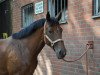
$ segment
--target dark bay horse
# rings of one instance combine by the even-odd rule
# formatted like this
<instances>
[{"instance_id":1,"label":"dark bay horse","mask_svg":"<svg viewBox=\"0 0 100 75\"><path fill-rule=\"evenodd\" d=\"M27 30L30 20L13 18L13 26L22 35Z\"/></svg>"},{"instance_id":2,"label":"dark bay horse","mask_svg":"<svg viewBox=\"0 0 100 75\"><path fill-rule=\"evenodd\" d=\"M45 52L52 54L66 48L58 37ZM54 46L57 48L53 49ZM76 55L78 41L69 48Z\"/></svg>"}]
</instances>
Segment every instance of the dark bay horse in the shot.
<instances>
[{"instance_id":1,"label":"dark bay horse","mask_svg":"<svg viewBox=\"0 0 100 75\"><path fill-rule=\"evenodd\" d=\"M60 59L61 59L65 57L66 53L66 51L63 40L62 39L62 28L60 26L58 20L59 22L60 14L58 14L56 18L52 17L50 17L49 11L46 16L46 20L45 18L41 19L38 20L33 23L27 27L23 29L17 33L11 34L13 35L6 39L1 39L0 42L0 75L33 75L34 71L36 68L38 61L37 62L37 57L40 52L45 45L46 44L52 48L55 52L59 60Z\"/></svg>"}]
</instances>

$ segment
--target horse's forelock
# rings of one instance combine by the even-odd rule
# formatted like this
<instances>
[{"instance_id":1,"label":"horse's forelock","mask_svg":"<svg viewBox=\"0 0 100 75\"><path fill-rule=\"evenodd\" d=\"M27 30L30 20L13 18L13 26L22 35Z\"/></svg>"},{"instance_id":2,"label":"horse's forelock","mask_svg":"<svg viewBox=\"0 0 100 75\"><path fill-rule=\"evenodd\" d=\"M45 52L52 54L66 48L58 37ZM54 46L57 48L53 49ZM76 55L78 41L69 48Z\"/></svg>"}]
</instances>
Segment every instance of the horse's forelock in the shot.
<instances>
[{"instance_id":1,"label":"horse's forelock","mask_svg":"<svg viewBox=\"0 0 100 75\"><path fill-rule=\"evenodd\" d=\"M46 20L45 18L41 19L40 19L34 22L27 27L16 33L12 34L12 38L15 39L21 39L29 36L33 33L39 28L43 26L44 26L44 24ZM51 16L49 23L52 23L49 25L58 25L59 23L56 18L52 17Z\"/></svg>"}]
</instances>

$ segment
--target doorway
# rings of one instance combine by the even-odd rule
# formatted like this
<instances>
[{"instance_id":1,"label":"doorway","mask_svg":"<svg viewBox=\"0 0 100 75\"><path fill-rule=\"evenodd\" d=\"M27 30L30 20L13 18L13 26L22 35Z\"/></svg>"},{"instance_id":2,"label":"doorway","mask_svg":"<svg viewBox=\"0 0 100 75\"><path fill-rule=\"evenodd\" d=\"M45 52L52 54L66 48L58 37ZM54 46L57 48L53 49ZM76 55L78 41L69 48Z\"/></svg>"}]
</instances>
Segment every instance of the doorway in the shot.
<instances>
[{"instance_id":1,"label":"doorway","mask_svg":"<svg viewBox=\"0 0 100 75\"><path fill-rule=\"evenodd\" d=\"M10 36L12 32L11 18L11 11L10 0L4 0L4 1L0 3L0 39L3 38L3 33L7 33L8 36Z\"/></svg>"}]
</instances>

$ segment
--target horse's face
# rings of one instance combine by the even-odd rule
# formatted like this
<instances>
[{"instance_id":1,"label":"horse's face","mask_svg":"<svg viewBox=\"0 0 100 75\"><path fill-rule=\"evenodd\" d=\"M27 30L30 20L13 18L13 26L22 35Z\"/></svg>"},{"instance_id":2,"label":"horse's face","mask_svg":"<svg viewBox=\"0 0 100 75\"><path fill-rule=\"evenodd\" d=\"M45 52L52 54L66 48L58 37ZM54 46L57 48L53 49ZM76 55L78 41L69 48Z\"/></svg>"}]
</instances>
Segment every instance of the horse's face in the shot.
<instances>
[{"instance_id":1,"label":"horse's face","mask_svg":"<svg viewBox=\"0 0 100 75\"><path fill-rule=\"evenodd\" d=\"M45 36L45 41L47 45L54 49L54 51L55 51L58 58L59 59L61 59L65 57L66 53L66 51L63 40L62 39L62 28L61 28L57 19L58 19L58 17L56 18L50 18L50 14L48 12L46 17L47 21L46 24L44 28L45 28L45 34L44 38Z\"/></svg>"}]
</instances>

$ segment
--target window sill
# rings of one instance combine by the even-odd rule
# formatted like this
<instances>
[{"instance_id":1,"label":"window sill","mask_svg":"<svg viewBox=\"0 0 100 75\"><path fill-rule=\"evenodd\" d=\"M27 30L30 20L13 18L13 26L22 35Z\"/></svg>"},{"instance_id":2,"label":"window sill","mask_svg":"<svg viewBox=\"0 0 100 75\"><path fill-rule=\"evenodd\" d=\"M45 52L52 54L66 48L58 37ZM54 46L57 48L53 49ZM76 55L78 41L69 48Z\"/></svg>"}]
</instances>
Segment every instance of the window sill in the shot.
<instances>
[{"instance_id":1,"label":"window sill","mask_svg":"<svg viewBox=\"0 0 100 75\"><path fill-rule=\"evenodd\" d=\"M95 15L91 17L94 19L99 18L100 18L100 15Z\"/></svg>"},{"instance_id":2,"label":"window sill","mask_svg":"<svg viewBox=\"0 0 100 75\"><path fill-rule=\"evenodd\" d=\"M60 21L59 23L60 25L67 24L69 23L66 21Z\"/></svg>"}]
</instances>

